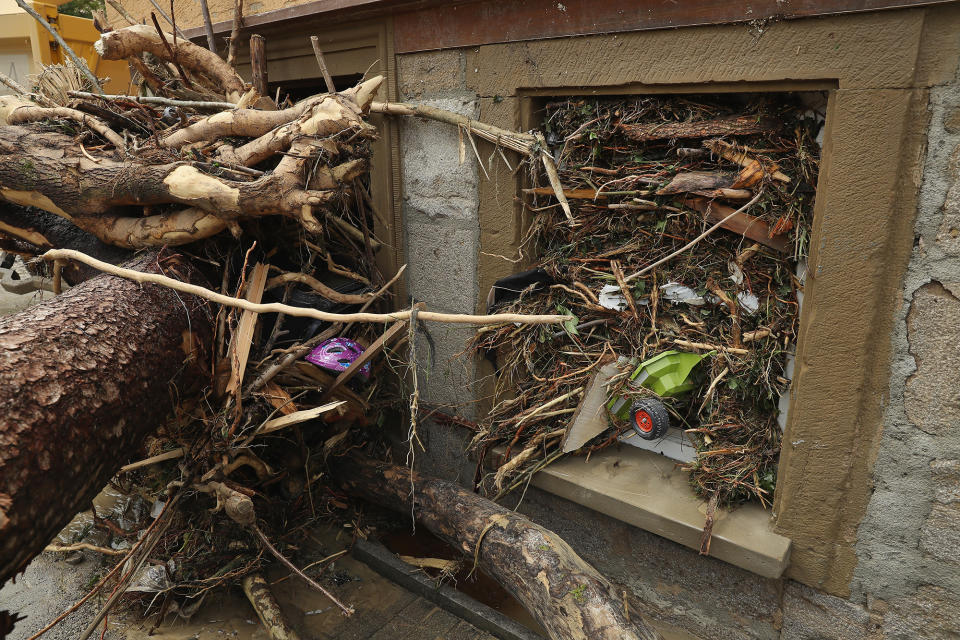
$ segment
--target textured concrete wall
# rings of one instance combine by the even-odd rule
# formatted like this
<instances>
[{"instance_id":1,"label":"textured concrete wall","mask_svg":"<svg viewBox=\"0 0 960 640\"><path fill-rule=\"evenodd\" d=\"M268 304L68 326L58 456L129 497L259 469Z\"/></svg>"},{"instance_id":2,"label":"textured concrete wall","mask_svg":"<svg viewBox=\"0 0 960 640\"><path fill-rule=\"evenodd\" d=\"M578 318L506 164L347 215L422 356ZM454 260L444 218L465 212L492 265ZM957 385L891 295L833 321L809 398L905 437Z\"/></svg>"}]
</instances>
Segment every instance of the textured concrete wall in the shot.
<instances>
[{"instance_id":1,"label":"textured concrete wall","mask_svg":"<svg viewBox=\"0 0 960 640\"><path fill-rule=\"evenodd\" d=\"M425 302L430 310L458 313L474 313L478 293L477 260L479 254L478 167L471 143L448 124L408 119L401 124L402 208L408 268L408 293L414 300ZM471 327L430 323L417 338L418 381L422 403L469 418L475 417L472 386L476 376L474 360L459 356L474 331ZM476 94L468 90L465 83L465 61L461 51L441 51L398 57L398 89L401 99L428 104L476 118L480 109ZM464 453L470 433L426 420L419 428L419 435L427 450L419 454L421 469L468 484L472 479L472 467Z\"/></svg>"},{"instance_id":2,"label":"textured concrete wall","mask_svg":"<svg viewBox=\"0 0 960 640\"><path fill-rule=\"evenodd\" d=\"M852 599L869 606L886 638L960 638L960 84L956 80L930 89L927 148L915 228L915 240L892 335L893 363L883 436L874 468L875 489L857 536L858 564L852 587Z\"/></svg>"}]
</instances>

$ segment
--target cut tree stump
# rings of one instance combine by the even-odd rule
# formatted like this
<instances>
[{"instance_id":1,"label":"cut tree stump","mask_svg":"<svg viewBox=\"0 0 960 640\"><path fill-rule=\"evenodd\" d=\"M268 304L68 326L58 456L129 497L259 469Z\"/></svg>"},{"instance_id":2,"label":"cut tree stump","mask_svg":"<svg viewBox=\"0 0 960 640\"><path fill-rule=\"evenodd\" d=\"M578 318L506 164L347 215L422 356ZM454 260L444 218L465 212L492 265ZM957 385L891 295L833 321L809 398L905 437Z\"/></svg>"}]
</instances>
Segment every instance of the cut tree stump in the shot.
<instances>
[{"instance_id":1,"label":"cut tree stump","mask_svg":"<svg viewBox=\"0 0 960 640\"><path fill-rule=\"evenodd\" d=\"M55 298L0 320L0 584L13 577L80 511L84 509L118 469L135 455L145 436L166 421L179 397L189 396L196 383L203 379L196 364L207 360L197 351L210 340L210 316L202 301L160 286L139 284L103 274L90 279ZM158 263L157 255L150 253L127 266L171 275L190 271L170 258Z\"/></svg>"},{"instance_id":2,"label":"cut tree stump","mask_svg":"<svg viewBox=\"0 0 960 640\"><path fill-rule=\"evenodd\" d=\"M527 609L553 640L662 640L660 634L645 624L636 613L630 616L622 596L606 578L584 560L558 535L523 516L471 492L452 482L410 472L407 468L350 456L330 460L335 478L347 492L409 515L412 501L414 513L418 521L432 533L459 550L502 585Z\"/></svg>"}]
</instances>

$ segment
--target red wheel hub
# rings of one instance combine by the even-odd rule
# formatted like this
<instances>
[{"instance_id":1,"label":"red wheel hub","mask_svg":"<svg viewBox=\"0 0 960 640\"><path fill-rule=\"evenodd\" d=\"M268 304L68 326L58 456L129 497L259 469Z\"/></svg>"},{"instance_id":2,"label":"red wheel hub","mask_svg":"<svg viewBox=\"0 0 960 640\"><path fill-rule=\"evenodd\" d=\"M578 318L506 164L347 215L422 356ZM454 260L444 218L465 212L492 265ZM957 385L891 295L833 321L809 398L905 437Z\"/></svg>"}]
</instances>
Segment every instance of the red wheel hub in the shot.
<instances>
[{"instance_id":1,"label":"red wheel hub","mask_svg":"<svg viewBox=\"0 0 960 640\"><path fill-rule=\"evenodd\" d=\"M635 424L639 430L645 433L650 433L653 429L653 420L651 416L648 412L642 410L636 412L634 416Z\"/></svg>"}]
</instances>

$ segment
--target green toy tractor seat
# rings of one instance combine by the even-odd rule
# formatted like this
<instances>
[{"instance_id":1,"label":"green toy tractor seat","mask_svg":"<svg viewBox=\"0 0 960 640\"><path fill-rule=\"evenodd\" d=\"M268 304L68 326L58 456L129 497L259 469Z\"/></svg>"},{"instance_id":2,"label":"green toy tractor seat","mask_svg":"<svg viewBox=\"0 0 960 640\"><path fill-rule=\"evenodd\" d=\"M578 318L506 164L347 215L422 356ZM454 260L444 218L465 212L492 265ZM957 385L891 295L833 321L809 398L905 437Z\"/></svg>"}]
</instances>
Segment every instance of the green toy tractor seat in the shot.
<instances>
[{"instance_id":1,"label":"green toy tractor seat","mask_svg":"<svg viewBox=\"0 0 960 640\"><path fill-rule=\"evenodd\" d=\"M694 368L702 361L716 352L712 351L702 355L671 350L662 353L641 363L631 375L629 384L635 387L643 387L651 390L660 397L674 397L679 396L691 390L694 384L690 378ZM610 401L608 408L615 415L622 419L629 419L634 430L639 437L649 440L655 440L664 436L669 426L669 415L663 403L656 398L641 398L629 405L626 398L620 397Z\"/></svg>"}]
</instances>

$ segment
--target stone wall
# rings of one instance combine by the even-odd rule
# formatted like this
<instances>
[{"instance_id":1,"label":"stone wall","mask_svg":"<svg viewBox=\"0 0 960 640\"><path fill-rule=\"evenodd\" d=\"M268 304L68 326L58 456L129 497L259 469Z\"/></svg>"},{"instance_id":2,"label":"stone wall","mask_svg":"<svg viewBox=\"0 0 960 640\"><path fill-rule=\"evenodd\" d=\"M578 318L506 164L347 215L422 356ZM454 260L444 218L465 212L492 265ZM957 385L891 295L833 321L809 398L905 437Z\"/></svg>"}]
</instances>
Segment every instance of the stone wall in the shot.
<instances>
[{"instance_id":1,"label":"stone wall","mask_svg":"<svg viewBox=\"0 0 960 640\"><path fill-rule=\"evenodd\" d=\"M561 534L581 555L643 602L649 615L683 637L792 640L941 639L960 637L960 426L960 85L953 81L929 89L929 129L916 224L916 240L895 318L889 394L876 399L886 411L883 435L875 451L874 490L856 538L857 567L848 598L835 597L789 579L764 579L534 488L526 490L517 509ZM461 145L456 132L436 124L410 123L402 131L404 202L410 295L436 309L469 312L485 292L478 291L479 195L490 189L467 141L460 164ZM400 98L425 102L474 116L491 99L471 90L468 65L473 50L398 55ZM417 341L424 400L457 408L460 415L472 418L476 366L466 358L452 359L472 332L467 329L430 327L436 353L432 360L426 340ZM418 457L420 469L470 485L475 465L462 454L471 435L468 430L426 422L419 427L428 450ZM876 335L879 346L891 340L889 335Z\"/></svg>"},{"instance_id":2,"label":"stone wall","mask_svg":"<svg viewBox=\"0 0 960 640\"><path fill-rule=\"evenodd\" d=\"M960 84L956 81L930 89L927 149L916 221L914 248L905 279L892 340L893 360L884 431L874 468L875 489L857 535L858 564L852 586L852 599L869 607L880 620L881 638L951 638L960 636Z\"/></svg>"}]
</instances>

